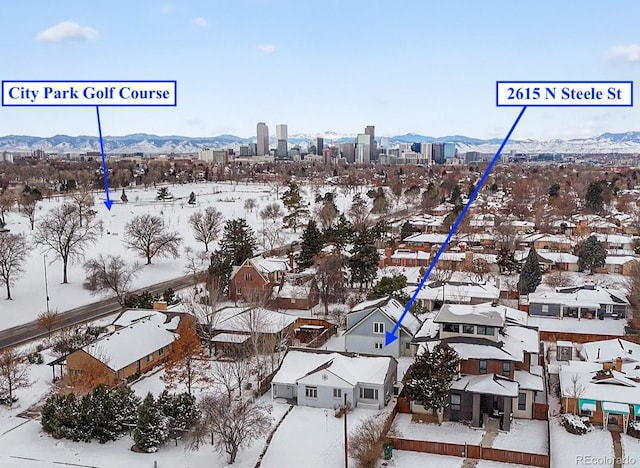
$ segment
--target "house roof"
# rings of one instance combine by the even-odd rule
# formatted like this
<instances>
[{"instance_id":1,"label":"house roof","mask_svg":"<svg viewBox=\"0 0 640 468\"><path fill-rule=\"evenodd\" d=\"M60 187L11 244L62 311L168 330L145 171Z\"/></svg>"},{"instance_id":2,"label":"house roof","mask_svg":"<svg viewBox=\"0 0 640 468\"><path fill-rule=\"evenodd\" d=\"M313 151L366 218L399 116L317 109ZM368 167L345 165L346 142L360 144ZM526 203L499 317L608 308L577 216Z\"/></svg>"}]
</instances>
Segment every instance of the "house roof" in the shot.
<instances>
[{"instance_id":1,"label":"house roof","mask_svg":"<svg viewBox=\"0 0 640 468\"><path fill-rule=\"evenodd\" d=\"M356 327L368 316L378 310L389 318L393 323L398 323L404 312L405 308L402 304L391 296L381 298L362 302L353 307L349 315L357 312L368 311L358 322L353 324L345 333L347 333ZM404 317L400 326L413 337L417 333L423 323L412 313L409 310Z\"/></svg>"},{"instance_id":2,"label":"house roof","mask_svg":"<svg viewBox=\"0 0 640 468\"><path fill-rule=\"evenodd\" d=\"M294 349L290 349L285 356L277 372L273 378L272 383L293 385L300 380L311 375L320 374L325 370L329 371L337 377L354 386L359 383L383 384L393 358L380 356L345 355L340 353L318 353Z\"/></svg>"},{"instance_id":3,"label":"house roof","mask_svg":"<svg viewBox=\"0 0 640 468\"><path fill-rule=\"evenodd\" d=\"M507 307L490 302L486 303L472 305L464 304L444 304L441 308L434 320L437 323L452 323L475 324L499 327L503 327L506 320L506 311Z\"/></svg>"},{"instance_id":4,"label":"house roof","mask_svg":"<svg viewBox=\"0 0 640 468\"><path fill-rule=\"evenodd\" d=\"M636 362L640 361L640 345L621 339L608 339L599 341L584 343L580 352L581 357L586 361L599 363L615 361L619 357L623 358L623 362Z\"/></svg>"},{"instance_id":5,"label":"house roof","mask_svg":"<svg viewBox=\"0 0 640 468\"><path fill-rule=\"evenodd\" d=\"M540 392L544 391L544 385L542 377L522 370L514 370L514 380L519 383L519 388L527 390L540 391Z\"/></svg>"},{"instance_id":6,"label":"house roof","mask_svg":"<svg viewBox=\"0 0 640 468\"><path fill-rule=\"evenodd\" d=\"M102 337L81 349L105 364L113 370L117 371L139 360L163 347L171 344L179 336L168 330L175 329L180 319L176 316L169 323L160 322L162 315L166 318L165 314L157 313L150 317L135 322L125 328L116 331Z\"/></svg>"},{"instance_id":7,"label":"house roof","mask_svg":"<svg viewBox=\"0 0 640 468\"><path fill-rule=\"evenodd\" d=\"M456 302L465 303L470 302L472 298L491 300L498 299L501 291L492 284L486 284L467 282L446 282L438 281L425 284L416 297L416 299L433 301L438 300L443 300L446 302ZM416 288L409 287L404 290L411 295L414 293Z\"/></svg>"},{"instance_id":8,"label":"house roof","mask_svg":"<svg viewBox=\"0 0 640 468\"><path fill-rule=\"evenodd\" d=\"M484 338L460 337L443 338L442 342L446 342L451 348L455 350L461 360L477 359L522 362L524 357L523 350L511 349L505 348L503 343L492 341ZM432 341L430 344L436 345Z\"/></svg>"},{"instance_id":9,"label":"house roof","mask_svg":"<svg viewBox=\"0 0 640 468\"><path fill-rule=\"evenodd\" d=\"M463 376L452 383L452 390L460 390L466 392L509 397L517 397L519 384L513 380L494 374L488 374L484 375L473 375Z\"/></svg>"},{"instance_id":10,"label":"house roof","mask_svg":"<svg viewBox=\"0 0 640 468\"><path fill-rule=\"evenodd\" d=\"M264 333L275 333L279 332L295 322L298 317L262 308L252 308L228 307L223 308L216 312L216 317L214 318L215 330L227 332Z\"/></svg>"},{"instance_id":11,"label":"house roof","mask_svg":"<svg viewBox=\"0 0 640 468\"><path fill-rule=\"evenodd\" d=\"M404 242L421 243L440 244L444 243L447 238L446 234L419 233L418 233L409 236L402 240Z\"/></svg>"},{"instance_id":12,"label":"house roof","mask_svg":"<svg viewBox=\"0 0 640 468\"><path fill-rule=\"evenodd\" d=\"M611 379L593 380L598 371L602 370L602 365L597 363L578 361L570 361L566 364L561 365L559 373L562 396L565 397L616 402L636 405L640 404L640 384L613 370Z\"/></svg>"}]
</instances>

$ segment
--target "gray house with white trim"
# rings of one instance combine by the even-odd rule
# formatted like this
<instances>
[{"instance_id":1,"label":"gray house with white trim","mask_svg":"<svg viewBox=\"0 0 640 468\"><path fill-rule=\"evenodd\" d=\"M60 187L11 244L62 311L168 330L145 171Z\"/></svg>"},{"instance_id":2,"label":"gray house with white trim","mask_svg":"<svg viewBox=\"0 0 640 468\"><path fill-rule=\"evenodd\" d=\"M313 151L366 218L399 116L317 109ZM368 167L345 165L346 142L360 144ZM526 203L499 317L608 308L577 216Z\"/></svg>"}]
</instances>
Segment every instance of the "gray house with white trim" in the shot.
<instances>
[{"instance_id":1,"label":"gray house with white trim","mask_svg":"<svg viewBox=\"0 0 640 468\"><path fill-rule=\"evenodd\" d=\"M386 332L391 332L400 319L405 309L403 305L391 296L363 302L355 306L347 315L347 328L344 334L345 340L345 350L350 352L369 353L377 355L399 357L407 356L411 357L415 356L416 347L410 344L422 325L421 321L411 312L407 312L400 325L397 333L398 339L386 346L385 342Z\"/></svg>"},{"instance_id":2,"label":"gray house with white trim","mask_svg":"<svg viewBox=\"0 0 640 468\"><path fill-rule=\"evenodd\" d=\"M528 294L529 314L533 316L566 317L589 317L593 318L602 317L625 318L629 303L624 293L614 289L598 287L592 284L588 284L577 287L558 288L553 292L536 292Z\"/></svg>"},{"instance_id":3,"label":"gray house with white trim","mask_svg":"<svg viewBox=\"0 0 640 468\"><path fill-rule=\"evenodd\" d=\"M325 408L336 408L344 403L345 396L351 407L360 407L372 409L383 409L393 396L393 388L397 378L397 361L391 357L386 357L300 348L290 348L283 360L271 383L272 395L274 399L281 398L298 405Z\"/></svg>"}]
</instances>

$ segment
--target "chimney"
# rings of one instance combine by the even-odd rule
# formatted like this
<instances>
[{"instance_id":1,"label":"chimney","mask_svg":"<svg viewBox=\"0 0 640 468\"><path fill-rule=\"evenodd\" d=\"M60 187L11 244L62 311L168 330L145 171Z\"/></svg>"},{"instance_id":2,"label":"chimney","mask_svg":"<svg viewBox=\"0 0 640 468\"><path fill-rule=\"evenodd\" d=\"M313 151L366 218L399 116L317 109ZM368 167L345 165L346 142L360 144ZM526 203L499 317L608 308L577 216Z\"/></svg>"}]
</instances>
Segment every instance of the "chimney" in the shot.
<instances>
[{"instance_id":1,"label":"chimney","mask_svg":"<svg viewBox=\"0 0 640 468\"><path fill-rule=\"evenodd\" d=\"M496 277L495 284L496 289L500 290L500 278L498 277Z\"/></svg>"},{"instance_id":2,"label":"chimney","mask_svg":"<svg viewBox=\"0 0 640 468\"><path fill-rule=\"evenodd\" d=\"M289 267L291 272L294 272L294 257L293 253L289 253Z\"/></svg>"},{"instance_id":3,"label":"chimney","mask_svg":"<svg viewBox=\"0 0 640 468\"><path fill-rule=\"evenodd\" d=\"M167 311L167 302L165 301L154 301L153 304L153 310L158 311Z\"/></svg>"},{"instance_id":4,"label":"chimney","mask_svg":"<svg viewBox=\"0 0 640 468\"><path fill-rule=\"evenodd\" d=\"M619 372L622 372L622 359L621 357L617 357L615 363L615 370Z\"/></svg>"}]
</instances>

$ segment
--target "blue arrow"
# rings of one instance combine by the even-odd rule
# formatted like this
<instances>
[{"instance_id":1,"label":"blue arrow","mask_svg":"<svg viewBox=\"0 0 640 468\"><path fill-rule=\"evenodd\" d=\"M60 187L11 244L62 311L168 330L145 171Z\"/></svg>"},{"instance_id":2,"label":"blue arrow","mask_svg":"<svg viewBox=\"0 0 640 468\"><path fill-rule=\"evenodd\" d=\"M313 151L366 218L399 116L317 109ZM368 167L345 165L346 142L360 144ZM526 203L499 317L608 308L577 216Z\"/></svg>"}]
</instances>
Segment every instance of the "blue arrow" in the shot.
<instances>
[{"instance_id":1,"label":"blue arrow","mask_svg":"<svg viewBox=\"0 0 640 468\"><path fill-rule=\"evenodd\" d=\"M113 202L110 198L108 182L108 176L103 141L101 126L99 110L99 106L96 106L99 136L101 153L102 163L103 176L106 196L106 201L103 201L106 207L110 212Z\"/></svg>"},{"instance_id":2,"label":"blue arrow","mask_svg":"<svg viewBox=\"0 0 640 468\"><path fill-rule=\"evenodd\" d=\"M497 161L503 149L520 120L526 109L524 105L498 150L489 164L479 182L452 227L446 239L442 244L418 286L406 306L398 321L391 332L386 332L385 341L385 346L397 340L397 332L402 322L430 274L434 268L439 258L447 247L451 239L465 215L469 207L476 197L478 193L484 184L490 172Z\"/></svg>"}]
</instances>

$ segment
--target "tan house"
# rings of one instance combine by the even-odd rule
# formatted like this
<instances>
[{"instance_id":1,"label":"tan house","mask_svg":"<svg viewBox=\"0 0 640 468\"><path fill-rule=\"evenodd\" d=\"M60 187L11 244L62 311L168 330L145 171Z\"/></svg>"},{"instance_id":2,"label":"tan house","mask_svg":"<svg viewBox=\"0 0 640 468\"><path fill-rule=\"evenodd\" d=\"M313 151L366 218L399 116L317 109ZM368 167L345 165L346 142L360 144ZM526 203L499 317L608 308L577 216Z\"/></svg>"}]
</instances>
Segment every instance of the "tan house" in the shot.
<instances>
[{"instance_id":1,"label":"tan house","mask_svg":"<svg viewBox=\"0 0 640 468\"><path fill-rule=\"evenodd\" d=\"M177 336L175 332L181 319L177 316L167 323L165 313L149 311L149 315L134 321L128 325L103 336L93 343L77 350L66 356L66 364L68 375L72 377L80 377L87 374L99 375L99 382L111 386L116 385L133 379L149 371L166 360L173 343Z\"/></svg>"}]
</instances>

